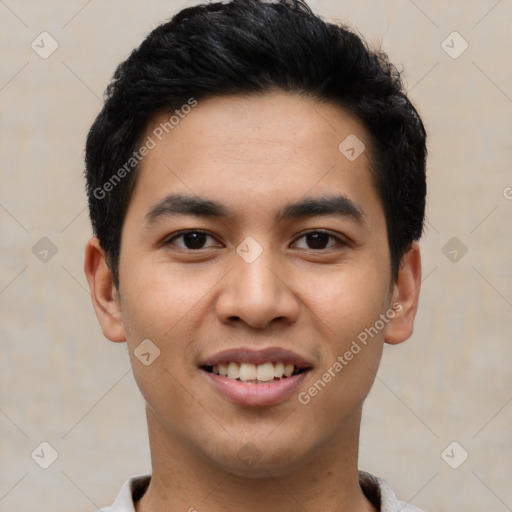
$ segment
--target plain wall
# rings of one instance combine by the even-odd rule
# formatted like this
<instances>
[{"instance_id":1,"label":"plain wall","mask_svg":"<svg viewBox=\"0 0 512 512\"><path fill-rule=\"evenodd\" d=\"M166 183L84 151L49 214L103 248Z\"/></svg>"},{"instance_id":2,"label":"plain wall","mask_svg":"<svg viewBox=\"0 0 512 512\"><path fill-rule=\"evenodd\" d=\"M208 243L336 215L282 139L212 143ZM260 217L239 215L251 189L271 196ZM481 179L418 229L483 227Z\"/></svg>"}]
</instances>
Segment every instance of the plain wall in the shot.
<instances>
[{"instance_id":1,"label":"plain wall","mask_svg":"<svg viewBox=\"0 0 512 512\"><path fill-rule=\"evenodd\" d=\"M396 65L404 67L407 87L422 116L429 134L428 187L428 225L422 243L424 277L415 332L408 342L386 349L378 377L364 408L359 467L388 479L400 497L430 511L512 511L511 463L512 385L510 366L512 359L512 153L511 140L512 100L512 3L508 0L441 1L403 0L317 0L310 3L322 16L350 23L376 45L382 45ZM7 0L0 2L1 65L0 70L0 242L2 249L0 275L0 512L18 510L89 512L111 503L126 477L151 471L143 401L134 383L125 346L104 340L93 311L83 270L84 247L90 232L82 174L84 142L88 129L101 107L103 93L114 69L150 30L192 1L73 0L40 2ZM60 45L50 57L43 59L30 46L46 30ZM43 470L34 460L44 440L60 454L54 464ZM47 263L39 260L32 247L49 250ZM449 467L461 461L465 449L470 457L456 469ZM465 42L452 32L457 31L470 46L456 59Z\"/></svg>"}]
</instances>

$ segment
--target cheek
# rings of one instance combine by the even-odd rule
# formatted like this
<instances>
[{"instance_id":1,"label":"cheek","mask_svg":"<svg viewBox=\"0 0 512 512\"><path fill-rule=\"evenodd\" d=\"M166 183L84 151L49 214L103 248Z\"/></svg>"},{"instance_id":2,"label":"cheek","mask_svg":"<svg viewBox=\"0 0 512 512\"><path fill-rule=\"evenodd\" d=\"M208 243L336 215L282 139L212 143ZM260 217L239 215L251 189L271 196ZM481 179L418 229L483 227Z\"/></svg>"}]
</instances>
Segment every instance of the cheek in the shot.
<instances>
[{"instance_id":1,"label":"cheek","mask_svg":"<svg viewBox=\"0 0 512 512\"><path fill-rule=\"evenodd\" d=\"M318 376L322 382L312 383L313 387L305 390L309 397L318 396L313 407L325 408L335 415L340 414L340 422L348 411L354 411L365 398L372 386L379 366L383 348L385 330L381 324L380 315L387 311L388 291L389 282L379 270L378 266L365 266L366 270L362 272L357 268L323 279L320 286L316 286L311 292L309 303L317 331L324 337L325 349L323 361Z\"/></svg>"},{"instance_id":2,"label":"cheek","mask_svg":"<svg viewBox=\"0 0 512 512\"><path fill-rule=\"evenodd\" d=\"M128 325L130 331L146 337L153 336L157 339L162 341L170 336L175 328L185 323L196 308L200 308L203 301L207 300L208 292L214 288L219 278L206 270L195 266L194 272L185 272L180 268L173 266L167 261L154 261L140 254L140 258L125 259L125 267L130 269L130 273L125 274L122 291L123 303L123 319Z\"/></svg>"},{"instance_id":3,"label":"cheek","mask_svg":"<svg viewBox=\"0 0 512 512\"><path fill-rule=\"evenodd\" d=\"M149 407L154 407L154 415L172 399L173 407L180 409L186 403L180 383L189 378L190 365L186 364L191 338L188 326L200 301L203 290L187 286L180 280L164 273L155 272L151 273L141 270L139 276L145 277L136 279L124 279L124 300L122 304L123 321L128 327L127 341L135 380Z\"/></svg>"},{"instance_id":4,"label":"cheek","mask_svg":"<svg viewBox=\"0 0 512 512\"><path fill-rule=\"evenodd\" d=\"M330 339L334 339L334 348L339 351L343 349L345 345L366 329L374 325L380 315L386 311L388 305L389 295L388 289L389 283L377 266L365 265L326 275L319 280L314 288L309 287L305 293L308 294L308 303L313 314L328 333Z\"/></svg>"},{"instance_id":5,"label":"cheek","mask_svg":"<svg viewBox=\"0 0 512 512\"><path fill-rule=\"evenodd\" d=\"M196 266L194 272L181 272L164 261L154 262L144 265L141 257L125 261L126 267L130 265L131 273L125 275L121 290L123 322L127 328L127 339L135 377L143 394L150 403L159 399L157 395L167 389L167 401L169 390L176 397L180 397L180 382L194 377L195 346L194 341L201 323L208 314L210 296L223 274ZM136 359L137 348L147 338L157 347L158 357L149 368ZM149 393L154 396L150 400Z\"/></svg>"}]
</instances>

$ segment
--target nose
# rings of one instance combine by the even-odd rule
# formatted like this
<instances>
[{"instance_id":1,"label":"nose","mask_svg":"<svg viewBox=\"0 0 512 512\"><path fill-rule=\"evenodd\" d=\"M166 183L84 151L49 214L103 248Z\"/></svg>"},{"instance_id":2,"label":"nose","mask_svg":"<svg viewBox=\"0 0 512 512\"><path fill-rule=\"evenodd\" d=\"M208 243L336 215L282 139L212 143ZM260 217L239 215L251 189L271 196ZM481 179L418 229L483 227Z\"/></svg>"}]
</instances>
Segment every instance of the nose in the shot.
<instances>
[{"instance_id":1,"label":"nose","mask_svg":"<svg viewBox=\"0 0 512 512\"><path fill-rule=\"evenodd\" d=\"M276 323L291 324L297 320L300 308L300 302L287 281L283 266L270 255L270 250L265 250L255 261L249 262L245 260L237 254L234 254L234 267L222 282L222 286L216 302L216 310L219 320L224 323L244 323L254 328L262 329Z\"/></svg>"}]
</instances>

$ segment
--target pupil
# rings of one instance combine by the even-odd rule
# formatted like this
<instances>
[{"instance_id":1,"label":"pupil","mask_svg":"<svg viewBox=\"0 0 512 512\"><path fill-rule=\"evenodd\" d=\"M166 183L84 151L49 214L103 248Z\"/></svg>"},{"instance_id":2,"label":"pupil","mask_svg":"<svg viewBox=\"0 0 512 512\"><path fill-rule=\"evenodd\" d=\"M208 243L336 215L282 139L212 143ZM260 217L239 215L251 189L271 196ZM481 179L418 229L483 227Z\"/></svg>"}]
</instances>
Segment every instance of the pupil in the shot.
<instances>
[{"instance_id":1,"label":"pupil","mask_svg":"<svg viewBox=\"0 0 512 512\"><path fill-rule=\"evenodd\" d=\"M326 247L328 243L329 237L330 236L324 233L312 233L307 235L308 241L309 246L313 249L321 249Z\"/></svg>"},{"instance_id":2,"label":"pupil","mask_svg":"<svg viewBox=\"0 0 512 512\"><path fill-rule=\"evenodd\" d=\"M196 249L200 248L204 244L205 240L204 241L205 236L203 233L193 232L189 233L187 233L183 235L185 245L190 249Z\"/></svg>"}]
</instances>

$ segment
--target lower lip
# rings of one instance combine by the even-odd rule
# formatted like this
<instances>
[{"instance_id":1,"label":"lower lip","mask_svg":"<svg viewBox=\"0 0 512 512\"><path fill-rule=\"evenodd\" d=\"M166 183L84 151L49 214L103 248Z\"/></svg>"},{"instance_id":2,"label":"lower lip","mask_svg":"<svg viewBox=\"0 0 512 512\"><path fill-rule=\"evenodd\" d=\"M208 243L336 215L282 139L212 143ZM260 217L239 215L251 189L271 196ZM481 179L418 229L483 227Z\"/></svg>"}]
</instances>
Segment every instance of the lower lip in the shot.
<instances>
[{"instance_id":1,"label":"lower lip","mask_svg":"<svg viewBox=\"0 0 512 512\"><path fill-rule=\"evenodd\" d=\"M201 371L217 391L232 402L242 406L251 407L259 407L275 405L284 401L290 397L300 386L306 377L308 371L282 379L259 384L246 383L202 370Z\"/></svg>"}]
</instances>

